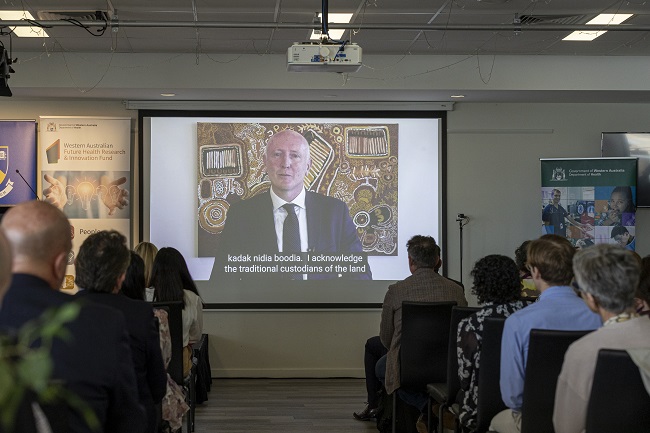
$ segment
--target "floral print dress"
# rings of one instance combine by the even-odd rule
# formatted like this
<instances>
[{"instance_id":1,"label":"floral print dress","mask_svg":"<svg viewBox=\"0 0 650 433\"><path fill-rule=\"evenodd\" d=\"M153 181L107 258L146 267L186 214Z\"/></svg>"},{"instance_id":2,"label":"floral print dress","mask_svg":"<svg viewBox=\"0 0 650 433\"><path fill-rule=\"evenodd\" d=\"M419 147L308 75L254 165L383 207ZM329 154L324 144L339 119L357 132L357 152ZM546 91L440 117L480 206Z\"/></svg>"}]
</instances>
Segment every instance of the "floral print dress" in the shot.
<instances>
[{"instance_id":1,"label":"floral print dress","mask_svg":"<svg viewBox=\"0 0 650 433\"><path fill-rule=\"evenodd\" d=\"M490 317L501 317L505 318L527 305L522 301L516 301L506 304L496 304L489 302L483 305L481 309L459 323L457 337L458 372L461 388L458 398L460 405L459 422L466 427L473 430L476 426L477 408L478 382L483 325L485 318Z\"/></svg>"}]
</instances>

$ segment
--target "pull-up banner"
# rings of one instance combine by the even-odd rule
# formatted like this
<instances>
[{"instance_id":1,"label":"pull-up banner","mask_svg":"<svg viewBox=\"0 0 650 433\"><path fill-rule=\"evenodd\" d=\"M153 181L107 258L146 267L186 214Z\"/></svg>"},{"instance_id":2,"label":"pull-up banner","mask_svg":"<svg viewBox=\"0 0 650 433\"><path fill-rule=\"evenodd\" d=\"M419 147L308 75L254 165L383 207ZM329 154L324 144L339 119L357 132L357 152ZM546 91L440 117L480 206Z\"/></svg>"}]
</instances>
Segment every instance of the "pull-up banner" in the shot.
<instances>
[{"instance_id":1,"label":"pull-up banner","mask_svg":"<svg viewBox=\"0 0 650 433\"><path fill-rule=\"evenodd\" d=\"M32 188L36 187L36 123L33 119L28 121L0 121L0 206L10 206L36 198Z\"/></svg>"},{"instance_id":2,"label":"pull-up banner","mask_svg":"<svg viewBox=\"0 0 650 433\"><path fill-rule=\"evenodd\" d=\"M68 217L72 226L73 250L68 258L68 266L63 289L74 290L74 259L80 245L89 235L99 231L112 229L118 231L130 239L131 219L131 207L129 203L129 192L131 188L131 139L130 118L40 116L38 155L40 166L39 180L41 199L59 207Z\"/></svg>"},{"instance_id":3,"label":"pull-up banner","mask_svg":"<svg viewBox=\"0 0 650 433\"><path fill-rule=\"evenodd\" d=\"M598 243L607 243L618 244L630 250L635 250L635 226L637 163L636 158L589 158L585 159L541 159L542 234L557 234L570 240L575 247L581 248Z\"/></svg>"}]
</instances>

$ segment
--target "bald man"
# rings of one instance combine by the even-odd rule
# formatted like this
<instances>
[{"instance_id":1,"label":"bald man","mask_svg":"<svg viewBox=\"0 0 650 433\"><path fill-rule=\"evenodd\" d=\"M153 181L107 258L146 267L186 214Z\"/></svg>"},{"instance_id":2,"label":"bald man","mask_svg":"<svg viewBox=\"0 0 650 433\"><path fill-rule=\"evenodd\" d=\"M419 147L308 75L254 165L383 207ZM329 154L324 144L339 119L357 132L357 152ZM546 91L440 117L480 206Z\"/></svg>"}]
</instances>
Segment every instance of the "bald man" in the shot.
<instances>
[{"instance_id":1,"label":"bald man","mask_svg":"<svg viewBox=\"0 0 650 433\"><path fill-rule=\"evenodd\" d=\"M124 315L116 310L92 303L81 303L82 307L78 316L65 326L70 338L65 341L55 339L50 352L54 367L52 378L61 381L66 390L76 395L91 409L99 422L99 428L94 430L86 423L82 415L70 406L65 413L67 427L64 431L78 433L103 432L144 432L146 421L144 410L138 402L138 394ZM53 205L39 201L21 203L10 209L2 219L1 224L13 251L12 270L13 274L11 283L0 308L0 329L17 329L27 322L39 317L47 310L59 307L71 302L77 302L74 297L64 294L59 291L65 275L68 255L72 245L70 225L65 215Z\"/></svg>"},{"instance_id":2,"label":"bald man","mask_svg":"<svg viewBox=\"0 0 650 433\"><path fill-rule=\"evenodd\" d=\"M3 231L0 227L0 307L2 304L2 300L6 291L11 280L11 248L9 243Z\"/></svg>"},{"instance_id":3,"label":"bald man","mask_svg":"<svg viewBox=\"0 0 650 433\"><path fill-rule=\"evenodd\" d=\"M263 160L266 173L271 184L270 191L239 202L233 203L228 210L226 223L222 233L214 269L222 273L217 280L242 274L223 274L223 267L228 264L227 257L239 254L249 254L302 253L362 253L362 247L346 204L342 200L305 190L304 179L312 164L308 142L303 135L289 128L275 134L268 140ZM372 275L367 263L363 272L342 274L332 273L322 273L298 274L296 279L329 279L334 278L371 279ZM290 240L287 236L285 220L295 219L299 236ZM263 277L277 276L277 272Z\"/></svg>"}]
</instances>

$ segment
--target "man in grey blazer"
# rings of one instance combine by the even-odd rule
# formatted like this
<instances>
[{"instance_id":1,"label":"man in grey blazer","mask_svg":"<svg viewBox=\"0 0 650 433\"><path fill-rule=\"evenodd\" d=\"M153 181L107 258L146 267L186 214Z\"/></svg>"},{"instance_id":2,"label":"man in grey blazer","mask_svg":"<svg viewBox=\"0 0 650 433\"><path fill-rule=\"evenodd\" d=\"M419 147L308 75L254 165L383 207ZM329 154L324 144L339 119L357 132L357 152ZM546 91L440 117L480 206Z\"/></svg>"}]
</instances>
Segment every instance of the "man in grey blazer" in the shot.
<instances>
[{"instance_id":1,"label":"man in grey blazer","mask_svg":"<svg viewBox=\"0 0 650 433\"><path fill-rule=\"evenodd\" d=\"M400 389L400 366L399 359L402 325L402 301L429 302L436 302L455 301L458 306L468 306L462 287L437 273L436 267L440 259L439 250L434 239L429 236L415 235L407 242L408 262L411 275L405 279L389 286L383 303L379 338L382 344L387 350L387 354L383 356L377 361L375 371L378 379L383 383L387 393L392 393ZM427 396L401 392L399 396L422 411L426 408ZM371 407L374 397L369 386L369 405L361 412L354 414L356 419L363 420L370 419L375 408ZM366 384L375 380L374 373L366 365ZM370 338L366 345L366 352L370 351L368 345L373 343Z\"/></svg>"}]
</instances>

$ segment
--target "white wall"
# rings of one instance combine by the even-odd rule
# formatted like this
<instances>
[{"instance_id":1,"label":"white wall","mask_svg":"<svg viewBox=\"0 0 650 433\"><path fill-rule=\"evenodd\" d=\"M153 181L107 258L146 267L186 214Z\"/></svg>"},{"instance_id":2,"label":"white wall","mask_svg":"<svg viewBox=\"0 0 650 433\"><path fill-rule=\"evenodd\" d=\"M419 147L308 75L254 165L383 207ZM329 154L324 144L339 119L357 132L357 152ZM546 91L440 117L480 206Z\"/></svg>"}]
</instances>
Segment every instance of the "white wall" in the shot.
<instances>
[{"instance_id":1,"label":"white wall","mask_svg":"<svg viewBox=\"0 0 650 433\"><path fill-rule=\"evenodd\" d=\"M600 132L605 131L647 131L649 104L512 104L458 103L448 115L448 205L447 212L449 277L458 278L458 231L455 215L461 212L473 218L464 230L465 244L463 281L471 288L468 273L476 259L490 253L513 255L515 249L523 240L537 237L540 231L539 196L539 157L599 157ZM367 338L378 333L380 315L378 310L346 311L208 311L204 316L205 332L210 334L210 358L214 377L302 377L363 376L363 344ZM0 101L0 119L38 119L38 115L136 116L135 112L126 110L120 102L65 100L20 100L4 98ZM643 209L637 213L638 248L641 255L650 253L649 212Z\"/></svg>"},{"instance_id":2,"label":"white wall","mask_svg":"<svg viewBox=\"0 0 650 433\"><path fill-rule=\"evenodd\" d=\"M609 131L647 131L649 104L457 104L448 117L448 195L447 220L448 228L447 245L449 273L452 278L459 279L459 229L454 217L460 212L472 217L470 223L464 227L463 282L469 282L469 272L476 261L485 255L495 253L514 256L514 251L524 240L539 237L541 233L540 194L540 158L585 157L600 157L600 132ZM637 215L638 252L643 256L650 253L650 211L639 208Z\"/></svg>"}]
</instances>

